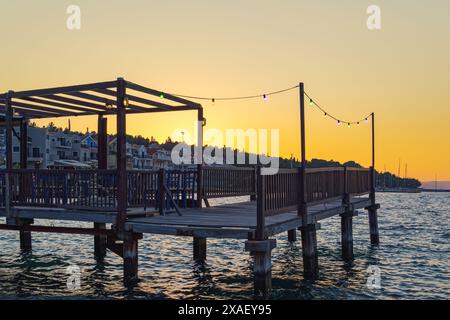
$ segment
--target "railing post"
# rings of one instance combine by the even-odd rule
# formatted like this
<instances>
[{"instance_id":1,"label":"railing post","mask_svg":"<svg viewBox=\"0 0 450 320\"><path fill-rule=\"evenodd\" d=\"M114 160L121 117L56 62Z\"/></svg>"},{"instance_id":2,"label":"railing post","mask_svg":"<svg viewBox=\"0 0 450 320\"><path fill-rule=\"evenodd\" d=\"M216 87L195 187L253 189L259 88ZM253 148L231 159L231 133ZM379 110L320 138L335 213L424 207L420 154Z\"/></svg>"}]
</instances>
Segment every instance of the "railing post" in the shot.
<instances>
[{"instance_id":1,"label":"railing post","mask_svg":"<svg viewBox=\"0 0 450 320\"><path fill-rule=\"evenodd\" d=\"M347 166L344 166L343 176L344 192L342 200L342 204L345 211L340 215L341 219L341 243L342 257L344 261L348 262L353 260L353 226L352 228L353 217L357 214L352 210L350 201L349 176L349 171Z\"/></svg>"},{"instance_id":2,"label":"railing post","mask_svg":"<svg viewBox=\"0 0 450 320\"><path fill-rule=\"evenodd\" d=\"M261 168L262 167L258 166L257 171L257 217L256 236L256 240L264 240L266 239L265 232L265 227L264 206L265 195L264 184L264 177L261 173Z\"/></svg>"},{"instance_id":3,"label":"railing post","mask_svg":"<svg viewBox=\"0 0 450 320\"><path fill-rule=\"evenodd\" d=\"M375 189L375 171L374 167L371 167L370 176L370 206L367 208L369 217L369 222L370 234L371 244L374 245L378 245L379 243L379 237L378 222L377 213L378 205L376 204Z\"/></svg>"},{"instance_id":4,"label":"railing post","mask_svg":"<svg viewBox=\"0 0 450 320\"><path fill-rule=\"evenodd\" d=\"M343 175L344 192L342 200L343 205L347 207L350 203L349 186L349 178L348 173L349 171L347 166L344 166Z\"/></svg>"},{"instance_id":5,"label":"railing post","mask_svg":"<svg viewBox=\"0 0 450 320\"><path fill-rule=\"evenodd\" d=\"M254 167L253 178L253 187L254 195L253 193L250 197L250 201L256 201L257 197L256 192L257 194L257 182L258 166L256 166Z\"/></svg>"},{"instance_id":6,"label":"railing post","mask_svg":"<svg viewBox=\"0 0 450 320\"><path fill-rule=\"evenodd\" d=\"M164 168L160 168L158 172L158 199L159 211L160 215L165 215L165 195L166 195L164 187L165 181L165 170Z\"/></svg>"},{"instance_id":7,"label":"railing post","mask_svg":"<svg viewBox=\"0 0 450 320\"><path fill-rule=\"evenodd\" d=\"M245 244L245 250L251 252L253 258L254 290L257 295L261 294L265 296L269 293L272 287L272 275L271 252L276 246L276 239L268 239L265 228L265 208L264 210L265 202L265 176L261 174L261 167L258 165L256 179L257 177L257 219L256 232L254 240L248 240Z\"/></svg>"}]
</instances>

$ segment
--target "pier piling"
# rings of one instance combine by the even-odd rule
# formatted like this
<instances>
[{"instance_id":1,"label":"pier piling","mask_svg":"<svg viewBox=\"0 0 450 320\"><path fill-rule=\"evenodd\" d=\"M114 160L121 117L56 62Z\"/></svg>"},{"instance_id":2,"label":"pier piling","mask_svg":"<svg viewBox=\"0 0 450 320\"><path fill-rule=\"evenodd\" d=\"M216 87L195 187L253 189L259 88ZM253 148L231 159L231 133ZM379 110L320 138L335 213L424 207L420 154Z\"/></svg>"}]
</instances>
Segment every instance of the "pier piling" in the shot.
<instances>
[{"instance_id":1,"label":"pier piling","mask_svg":"<svg viewBox=\"0 0 450 320\"><path fill-rule=\"evenodd\" d=\"M312 279L317 278L319 270L318 261L317 244L317 240L316 231L320 229L320 224L309 224L301 228L302 246L304 273L305 278Z\"/></svg>"},{"instance_id":2,"label":"pier piling","mask_svg":"<svg viewBox=\"0 0 450 320\"><path fill-rule=\"evenodd\" d=\"M341 219L341 237L342 255L342 259L346 262L350 262L354 259L353 246L353 228L352 224L353 220L353 217L357 215L355 211L349 211L340 215Z\"/></svg>"},{"instance_id":3,"label":"pier piling","mask_svg":"<svg viewBox=\"0 0 450 320\"><path fill-rule=\"evenodd\" d=\"M102 260L105 258L107 250L107 236L105 235L95 235L94 238L94 255L97 260ZM106 228L106 224L104 223L94 223L94 229L99 230L105 230Z\"/></svg>"},{"instance_id":4,"label":"pier piling","mask_svg":"<svg viewBox=\"0 0 450 320\"><path fill-rule=\"evenodd\" d=\"M380 205L373 205L367 208L368 212L369 220L370 236L371 244L374 245L379 245L379 234L378 225L377 210L379 206Z\"/></svg>"},{"instance_id":5,"label":"pier piling","mask_svg":"<svg viewBox=\"0 0 450 320\"><path fill-rule=\"evenodd\" d=\"M124 285L127 287L131 287L138 283L138 239L142 238L142 234L132 233L125 233L123 241L123 254L124 270L123 268L124 274Z\"/></svg>"},{"instance_id":6,"label":"pier piling","mask_svg":"<svg viewBox=\"0 0 450 320\"><path fill-rule=\"evenodd\" d=\"M245 250L253 253L253 257L254 263L253 267L254 281L254 286L255 294L260 295L260 294L265 295L271 291L272 287L272 271L271 256L271 252L276 246L276 239L267 239L269 240L256 241L252 240L246 241L245 246Z\"/></svg>"},{"instance_id":7,"label":"pier piling","mask_svg":"<svg viewBox=\"0 0 450 320\"><path fill-rule=\"evenodd\" d=\"M193 257L196 262L200 262L201 263L205 261L206 260L206 256L207 248L206 238L200 237L194 237L193 240Z\"/></svg>"},{"instance_id":8,"label":"pier piling","mask_svg":"<svg viewBox=\"0 0 450 320\"><path fill-rule=\"evenodd\" d=\"M297 240L297 230L295 229L291 229L293 230L288 230L288 241L291 242L296 242Z\"/></svg>"}]
</instances>

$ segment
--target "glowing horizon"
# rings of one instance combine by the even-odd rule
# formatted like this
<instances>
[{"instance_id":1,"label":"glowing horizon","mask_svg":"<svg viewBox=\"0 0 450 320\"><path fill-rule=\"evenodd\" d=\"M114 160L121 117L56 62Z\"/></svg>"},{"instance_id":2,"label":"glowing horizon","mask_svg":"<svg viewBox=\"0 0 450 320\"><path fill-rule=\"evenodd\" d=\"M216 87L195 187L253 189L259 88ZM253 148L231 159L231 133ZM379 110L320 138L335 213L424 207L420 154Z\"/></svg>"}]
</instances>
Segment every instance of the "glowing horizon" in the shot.
<instances>
[{"instance_id":1,"label":"glowing horizon","mask_svg":"<svg viewBox=\"0 0 450 320\"><path fill-rule=\"evenodd\" d=\"M303 2L287 0L282 3L251 0L246 2L232 1L213 3L203 0L189 1L155 1L151 4L141 1L77 1L82 13L81 30L71 31L66 28L66 8L72 2L43 0L38 3L0 1L0 32L4 44L0 58L0 91L33 89L111 80L120 77L166 92L213 97L261 94L289 87L304 81L306 91L322 106L332 114L345 120L354 121L372 112L376 113L376 169L397 174L399 158L402 162L401 177L404 173L404 165L408 162L408 176L424 181L434 181L436 172L440 180L450 180L450 148L445 147L450 139L450 92L447 87L450 82L450 44L448 38L450 4L435 0L424 3L377 1L382 10L383 26L380 31L370 31L365 27L367 2L344 1L337 3L327 1ZM239 101L207 101L203 104L209 128L253 128L280 129L280 150L283 157L299 157L299 110L298 91L294 90L268 98ZM323 113L310 107L306 100L307 133L307 159L318 158L342 162L353 160L366 166L371 162L370 123L348 128L323 117ZM196 116L195 112L171 113L128 116L127 134L153 137L163 142L176 128L191 128ZM85 132L86 128L96 131L97 117L71 118L71 129ZM36 121L40 126L52 121L58 126L67 127L67 118ZM110 119L108 133L115 133L115 121Z\"/></svg>"}]
</instances>

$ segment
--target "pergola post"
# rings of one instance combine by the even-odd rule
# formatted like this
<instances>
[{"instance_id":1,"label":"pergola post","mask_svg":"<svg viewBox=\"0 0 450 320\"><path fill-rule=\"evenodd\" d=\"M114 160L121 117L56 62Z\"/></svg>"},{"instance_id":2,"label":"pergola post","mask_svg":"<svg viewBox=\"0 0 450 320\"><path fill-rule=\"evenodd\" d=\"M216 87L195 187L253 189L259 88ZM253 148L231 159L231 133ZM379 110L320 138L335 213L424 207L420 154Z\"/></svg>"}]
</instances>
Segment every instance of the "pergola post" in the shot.
<instances>
[{"instance_id":1,"label":"pergola post","mask_svg":"<svg viewBox=\"0 0 450 320\"><path fill-rule=\"evenodd\" d=\"M28 146L28 124L26 119L22 118L20 122L20 167L21 169L25 169L27 168Z\"/></svg>"},{"instance_id":2,"label":"pergola post","mask_svg":"<svg viewBox=\"0 0 450 320\"><path fill-rule=\"evenodd\" d=\"M20 122L20 169L27 169L28 153L28 124L26 119L22 118ZM22 230L18 233L20 233L20 247L22 251L31 251L32 247L32 240L31 231L26 231ZM25 175L20 177L20 186L19 184L20 196L21 198L25 198L26 196L25 188L27 188L25 179ZM33 220L29 219L21 219L18 223L25 226L32 224Z\"/></svg>"},{"instance_id":3,"label":"pergola post","mask_svg":"<svg viewBox=\"0 0 450 320\"><path fill-rule=\"evenodd\" d=\"M107 155L108 151L107 136L107 118L104 118L102 114L98 114L98 136L97 151L98 169L107 169Z\"/></svg>"},{"instance_id":4,"label":"pergola post","mask_svg":"<svg viewBox=\"0 0 450 320\"><path fill-rule=\"evenodd\" d=\"M125 82L123 78L118 78L117 81L117 155L116 162L117 164L118 190L116 228L119 236L123 232L126 219L127 201L127 176L126 140L126 108L125 104L126 88Z\"/></svg>"},{"instance_id":5,"label":"pergola post","mask_svg":"<svg viewBox=\"0 0 450 320\"><path fill-rule=\"evenodd\" d=\"M107 119L103 117L103 115L99 113L98 118L97 153L98 169L103 170L107 168ZM94 254L95 258L99 260L103 260L106 255L107 249L107 236L98 234L94 236ZM94 229L98 230L102 230L106 229L106 223L94 223ZM100 193L99 196L103 196Z\"/></svg>"},{"instance_id":6,"label":"pergola post","mask_svg":"<svg viewBox=\"0 0 450 320\"><path fill-rule=\"evenodd\" d=\"M11 103L12 95L12 91L8 91L6 95L5 100L5 116L6 132L5 136L6 158L6 166L7 172L5 176L5 210L7 218L11 218L11 196L10 191L11 193L10 182L10 174L9 170L11 170L13 166L12 155L12 143L13 131L12 133L13 125L13 111Z\"/></svg>"}]
</instances>

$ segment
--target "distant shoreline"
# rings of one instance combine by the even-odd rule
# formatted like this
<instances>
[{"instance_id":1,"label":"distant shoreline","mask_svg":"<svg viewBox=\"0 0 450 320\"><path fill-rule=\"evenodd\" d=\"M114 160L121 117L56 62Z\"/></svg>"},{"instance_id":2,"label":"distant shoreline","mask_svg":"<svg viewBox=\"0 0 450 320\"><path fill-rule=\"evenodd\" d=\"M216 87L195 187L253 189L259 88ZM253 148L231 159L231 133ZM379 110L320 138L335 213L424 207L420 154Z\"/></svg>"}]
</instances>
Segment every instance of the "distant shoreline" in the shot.
<instances>
[{"instance_id":1,"label":"distant shoreline","mask_svg":"<svg viewBox=\"0 0 450 320\"><path fill-rule=\"evenodd\" d=\"M449 192L450 194L450 189L422 189L422 192L433 192L444 193Z\"/></svg>"}]
</instances>

